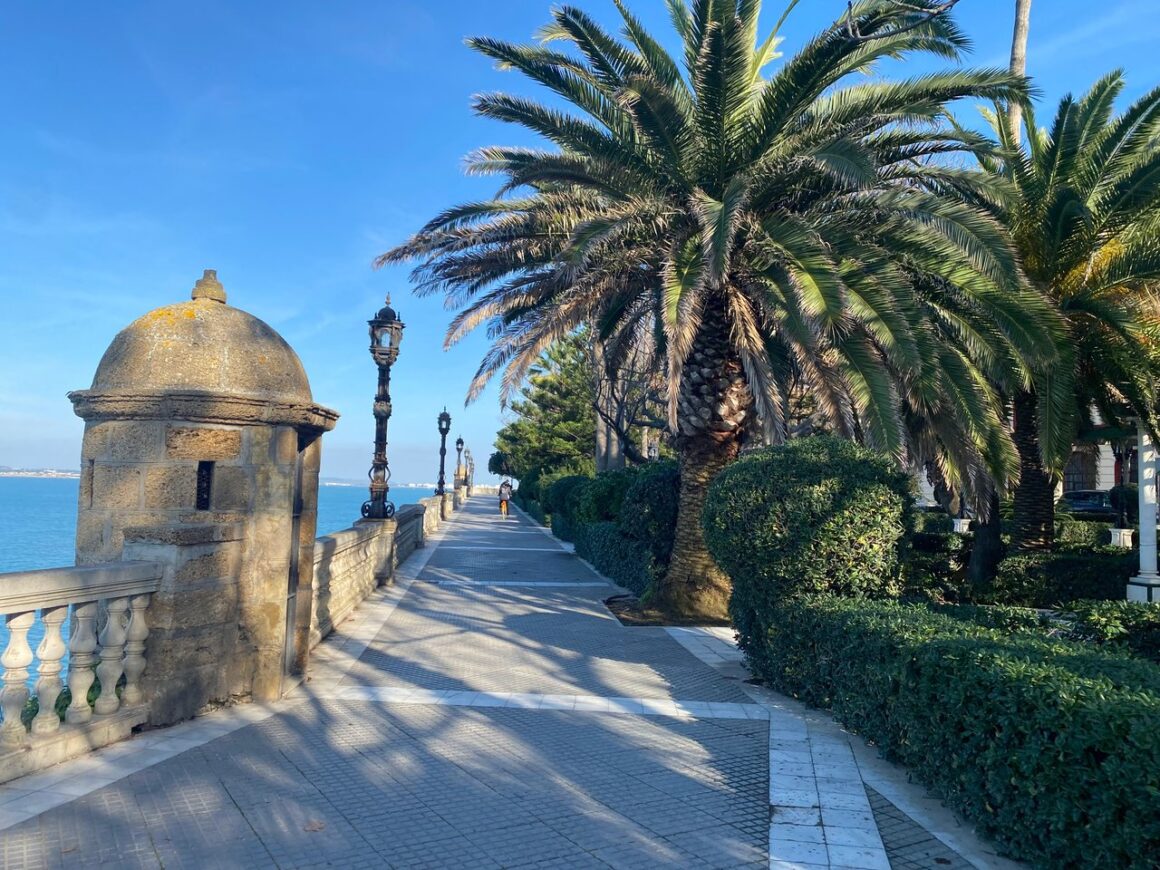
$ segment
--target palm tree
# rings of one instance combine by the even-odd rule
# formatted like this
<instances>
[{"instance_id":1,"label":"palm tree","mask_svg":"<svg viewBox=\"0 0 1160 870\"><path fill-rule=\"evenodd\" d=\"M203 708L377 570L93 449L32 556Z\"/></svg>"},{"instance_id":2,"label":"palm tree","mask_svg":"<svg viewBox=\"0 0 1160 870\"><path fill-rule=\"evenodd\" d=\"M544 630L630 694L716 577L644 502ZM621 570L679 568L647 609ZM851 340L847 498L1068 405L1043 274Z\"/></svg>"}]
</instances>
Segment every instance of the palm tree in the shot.
<instances>
[{"instance_id":1,"label":"palm tree","mask_svg":"<svg viewBox=\"0 0 1160 870\"><path fill-rule=\"evenodd\" d=\"M1077 427L1096 408L1106 422L1120 421L1126 408L1157 431L1157 389L1160 384L1160 133L1160 87L1145 95L1120 115L1112 117L1114 103L1123 88L1122 75L1118 70L1100 79L1082 99L1063 98L1049 130L1038 130L1029 107L1024 114L1026 150L1013 137L1009 108L999 105L989 119L1003 149L1002 159L982 157L984 170L1011 183L1012 196L995 204L993 213L1010 229L1028 282L1064 316L1067 334L1058 364L1035 372L1031 386L1013 394L1014 434L1021 465L1020 483L1015 490L1013 540L1020 549L1048 549L1053 542L1055 488L1071 450Z\"/></svg>"},{"instance_id":2,"label":"palm tree","mask_svg":"<svg viewBox=\"0 0 1160 870\"><path fill-rule=\"evenodd\" d=\"M483 323L494 343L479 368L469 399L501 370L504 394L512 393L542 350L585 324L592 324L612 365L630 350L648 350L667 373L670 424L680 456L681 490L674 559L656 600L677 613L724 615L730 586L705 549L699 518L709 482L756 434L775 443L784 437L790 389L803 384L836 430L903 458L908 447L935 454L947 479L982 490L990 477L1004 482L1016 473L1016 454L999 418L994 379L1023 379L1028 363L1054 353L1047 306L1024 289L1007 236L993 218L960 197L993 202L1003 184L938 162L938 156L985 149L985 140L945 122L946 104L961 97L1022 100L1024 80L1001 70L954 70L898 81L858 78L881 60L922 52L955 60L966 41L948 16L930 16L926 4L863 0L842 21L819 34L768 78L762 73L776 54L777 34L759 35L760 0L667 0L684 55L672 58L620 1L614 0L623 20L623 39L610 35L578 8L557 8L539 46L472 38L469 45L554 92L571 112L501 93L476 97L477 113L536 131L555 148L488 147L471 156L467 170L504 179L499 198L448 209L378 263L417 259L418 293L441 293L458 313L447 334L449 345ZM907 441L907 423L921 420L921 435Z\"/></svg>"}]
</instances>

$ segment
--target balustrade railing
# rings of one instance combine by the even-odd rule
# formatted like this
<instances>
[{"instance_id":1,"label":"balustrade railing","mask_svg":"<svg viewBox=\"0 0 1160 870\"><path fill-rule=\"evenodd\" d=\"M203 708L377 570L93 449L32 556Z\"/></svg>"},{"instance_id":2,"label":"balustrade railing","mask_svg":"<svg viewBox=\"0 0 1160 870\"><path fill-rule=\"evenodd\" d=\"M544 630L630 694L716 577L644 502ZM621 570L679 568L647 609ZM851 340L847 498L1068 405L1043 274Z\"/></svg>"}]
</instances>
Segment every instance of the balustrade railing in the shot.
<instances>
[{"instance_id":1,"label":"balustrade railing","mask_svg":"<svg viewBox=\"0 0 1160 870\"><path fill-rule=\"evenodd\" d=\"M19 748L38 737L50 736L62 730L62 716L57 709L66 688L72 697L63 713L64 727L79 726L144 702L140 681L146 667L145 642L148 636L147 614L150 597L158 588L163 566L148 562L118 562L98 565L0 574L0 611L8 632L0 662L0 753ZM38 700L38 711L26 727L25 709L33 696ZM35 627L41 637L34 652L28 637ZM96 682L100 688L91 706L89 694ZM36 681L30 686L30 667L36 663ZM69 627L67 644L62 631L67 619Z\"/></svg>"}]
</instances>

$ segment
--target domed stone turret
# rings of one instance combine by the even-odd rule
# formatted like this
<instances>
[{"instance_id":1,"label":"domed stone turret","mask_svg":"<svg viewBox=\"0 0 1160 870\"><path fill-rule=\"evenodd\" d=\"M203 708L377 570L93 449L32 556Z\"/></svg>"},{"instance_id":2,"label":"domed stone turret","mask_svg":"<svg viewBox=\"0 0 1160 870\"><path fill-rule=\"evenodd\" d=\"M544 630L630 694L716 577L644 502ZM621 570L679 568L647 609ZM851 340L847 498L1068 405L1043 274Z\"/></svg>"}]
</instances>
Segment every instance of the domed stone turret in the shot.
<instances>
[{"instance_id":1,"label":"domed stone turret","mask_svg":"<svg viewBox=\"0 0 1160 870\"><path fill-rule=\"evenodd\" d=\"M312 399L308 379L299 358L279 334L258 318L225 303L225 293L213 270L206 270L204 277L196 283L191 300L159 308L139 318L116 336L97 368L91 390L142 395L167 391L199 391L294 403L310 403Z\"/></svg>"},{"instance_id":2,"label":"domed stone turret","mask_svg":"<svg viewBox=\"0 0 1160 870\"><path fill-rule=\"evenodd\" d=\"M152 601L145 687L152 700L150 722L163 724L185 718L208 703L243 694L265 701L278 696L285 676L304 667L308 639L321 434L333 428L338 414L314 403L306 373L295 351L267 323L226 303L226 293L212 270L206 270L187 301L158 308L134 321L114 338L99 364L90 389L69 393L76 413L85 420L76 546L79 565L142 557L170 564Z\"/></svg>"}]
</instances>

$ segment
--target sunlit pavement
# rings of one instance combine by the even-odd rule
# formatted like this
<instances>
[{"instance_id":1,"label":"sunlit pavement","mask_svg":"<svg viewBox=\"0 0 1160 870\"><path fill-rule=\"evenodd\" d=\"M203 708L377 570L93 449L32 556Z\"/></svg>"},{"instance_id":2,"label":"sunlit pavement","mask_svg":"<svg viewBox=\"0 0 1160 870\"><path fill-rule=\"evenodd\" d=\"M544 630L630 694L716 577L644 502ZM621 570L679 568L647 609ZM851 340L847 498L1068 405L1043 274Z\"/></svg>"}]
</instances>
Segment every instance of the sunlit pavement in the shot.
<instances>
[{"instance_id":1,"label":"sunlit pavement","mask_svg":"<svg viewBox=\"0 0 1160 870\"><path fill-rule=\"evenodd\" d=\"M149 734L0 788L0 859L5 867L463 867L586 866L942 868L1009 866L855 737L789 700L750 685L728 629L623 628L601 603L616 590L559 542L521 515L501 519L490 497L472 499L430 544L401 567L399 584L376 595L315 652L309 680L278 705L238 707Z\"/></svg>"}]
</instances>

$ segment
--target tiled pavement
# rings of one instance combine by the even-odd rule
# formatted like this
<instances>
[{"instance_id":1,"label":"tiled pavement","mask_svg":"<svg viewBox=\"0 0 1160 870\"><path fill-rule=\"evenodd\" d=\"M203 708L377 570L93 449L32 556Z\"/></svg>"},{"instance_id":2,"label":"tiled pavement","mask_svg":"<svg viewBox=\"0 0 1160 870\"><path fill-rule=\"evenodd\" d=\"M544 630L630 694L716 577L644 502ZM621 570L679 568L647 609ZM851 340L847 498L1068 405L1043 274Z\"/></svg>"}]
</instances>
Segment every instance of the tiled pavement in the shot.
<instances>
[{"instance_id":1,"label":"tiled pavement","mask_svg":"<svg viewBox=\"0 0 1160 870\"><path fill-rule=\"evenodd\" d=\"M944 868L1007 866L899 774L821 715L744 682L745 672L727 630L623 628L600 603L614 590L542 530L520 517L500 521L487 498L472 500L429 547L405 564L401 585L376 596L315 653L309 682L278 705L241 707L141 737L0 788L0 867L611 867Z\"/></svg>"}]
</instances>

